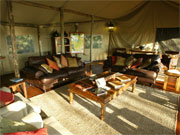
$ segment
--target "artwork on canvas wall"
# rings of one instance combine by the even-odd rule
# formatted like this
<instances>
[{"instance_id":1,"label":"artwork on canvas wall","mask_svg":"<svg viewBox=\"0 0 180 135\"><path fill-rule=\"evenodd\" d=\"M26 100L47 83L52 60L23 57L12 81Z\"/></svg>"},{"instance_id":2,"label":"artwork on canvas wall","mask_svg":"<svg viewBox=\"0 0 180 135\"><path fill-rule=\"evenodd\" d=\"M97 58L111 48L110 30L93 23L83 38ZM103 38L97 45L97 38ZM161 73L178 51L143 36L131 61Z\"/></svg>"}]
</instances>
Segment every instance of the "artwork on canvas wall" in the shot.
<instances>
[{"instance_id":1,"label":"artwork on canvas wall","mask_svg":"<svg viewBox=\"0 0 180 135\"><path fill-rule=\"evenodd\" d=\"M20 35L16 36L16 42L17 54L30 53L34 52L34 39L32 35ZM6 37L9 53L10 54L12 54L12 50L11 39L9 35Z\"/></svg>"},{"instance_id":2,"label":"artwork on canvas wall","mask_svg":"<svg viewBox=\"0 0 180 135\"><path fill-rule=\"evenodd\" d=\"M103 36L101 35L93 35L93 41L92 45L93 43L93 48L101 48L102 44L102 42ZM85 48L88 49L90 48L90 40L91 36L90 35L86 35L85 38Z\"/></svg>"},{"instance_id":3,"label":"artwork on canvas wall","mask_svg":"<svg viewBox=\"0 0 180 135\"><path fill-rule=\"evenodd\" d=\"M70 34L71 40L71 53L84 53L84 40L85 34L83 33L72 33Z\"/></svg>"}]
</instances>

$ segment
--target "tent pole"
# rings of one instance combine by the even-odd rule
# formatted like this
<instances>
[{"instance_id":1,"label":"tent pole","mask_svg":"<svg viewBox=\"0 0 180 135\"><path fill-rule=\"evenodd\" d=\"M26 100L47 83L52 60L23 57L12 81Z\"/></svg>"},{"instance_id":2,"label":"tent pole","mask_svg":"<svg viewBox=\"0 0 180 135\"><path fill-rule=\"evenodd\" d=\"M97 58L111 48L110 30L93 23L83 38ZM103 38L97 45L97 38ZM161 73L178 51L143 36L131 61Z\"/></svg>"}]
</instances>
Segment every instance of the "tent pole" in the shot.
<instances>
[{"instance_id":1,"label":"tent pole","mask_svg":"<svg viewBox=\"0 0 180 135\"><path fill-rule=\"evenodd\" d=\"M38 38L38 42L39 54L41 57L41 47L40 34L40 26L37 26L37 32Z\"/></svg>"},{"instance_id":2,"label":"tent pole","mask_svg":"<svg viewBox=\"0 0 180 135\"><path fill-rule=\"evenodd\" d=\"M110 49L111 37L111 31L109 31L109 38L108 51L108 59L110 55Z\"/></svg>"},{"instance_id":3,"label":"tent pole","mask_svg":"<svg viewBox=\"0 0 180 135\"><path fill-rule=\"evenodd\" d=\"M92 15L91 20L91 27L90 36L91 34L90 43L90 62L92 62L92 49L93 35L93 29L94 21L94 17Z\"/></svg>"},{"instance_id":4,"label":"tent pole","mask_svg":"<svg viewBox=\"0 0 180 135\"><path fill-rule=\"evenodd\" d=\"M13 61L14 67L15 77L19 78L20 77L19 68L17 57L16 42L15 35L14 22L14 18L12 10L12 0L6 0L6 2L8 10L8 15L10 32L11 41L12 49Z\"/></svg>"},{"instance_id":5,"label":"tent pole","mask_svg":"<svg viewBox=\"0 0 180 135\"><path fill-rule=\"evenodd\" d=\"M91 29L90 33L91 37L90 40L90 74L92 74L92 55L93 41L93 32L94 20L94 16L91 16Z\"/></svg>"},{"instance_id":6,"label":"tent pole","mask_svg":"<svg viewBox=\"0 0 180 135\"><path fill-rule=\"evenodd\" d=\"M60 12L60 39L61 49L61 53L65 53L64 40L64 11L61 7Z\"/></svg>"}]
</instances>

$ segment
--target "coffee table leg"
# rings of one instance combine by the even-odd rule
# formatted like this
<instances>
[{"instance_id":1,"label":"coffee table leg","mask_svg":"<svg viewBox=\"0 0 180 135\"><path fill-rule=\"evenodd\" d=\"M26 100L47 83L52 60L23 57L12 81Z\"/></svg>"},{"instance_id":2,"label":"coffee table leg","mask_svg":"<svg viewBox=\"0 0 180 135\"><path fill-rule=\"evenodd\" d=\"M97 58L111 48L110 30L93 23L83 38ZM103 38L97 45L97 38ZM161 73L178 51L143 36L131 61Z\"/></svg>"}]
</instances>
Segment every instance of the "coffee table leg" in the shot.
<instances>
[{"instance_id":1,"label":"coffee table leg","mask_svg":"<svg viewBox=\"0 0 180 135\"><path fill-rule=\"evenodd\" d=\"M180 88L180 78L179 76L176 80L176 92L178 92Z\"/></svg>"},{"instance_id":2,"label":"coffee table leg","mask_svg":"<svg viewBox=\"0 0 180 135\"><path fill-rule=\"evenodd\" d=\"M71 92L69 92L69 99L71 101L69 101L71 105L73 102L73 93Z\"/></svg>"},{"instance_id":3,"label":"coffee table leg","mask_svg":"<svg viewBox=\"0 0 180 135\"><path fill-rule=\"evenodd\" d=\"M105 111L105 104L101 104L101 115L100 119L103 120L104 119Z\"/></svg>"},{"instance_id":4,"label":"coffee table leg","mask_svg":"<svg viewBox=\"0 0 180 135\"><path fill-rule=\"evenodd\" d=\"M136 87L136 83L133 83L132 86L132 91L133 93Z\"/></svg>"},{"instance_id":5,"label":"coffee table leg","mask_svg":"<svg viewBox=\"0 0 180 135\"><path fill-rule=\"evenodd\" d=\"M165 91L167 86L168 80L168 75L166 75L165 78L163 88Z\"/></svg>"}]
</instances>

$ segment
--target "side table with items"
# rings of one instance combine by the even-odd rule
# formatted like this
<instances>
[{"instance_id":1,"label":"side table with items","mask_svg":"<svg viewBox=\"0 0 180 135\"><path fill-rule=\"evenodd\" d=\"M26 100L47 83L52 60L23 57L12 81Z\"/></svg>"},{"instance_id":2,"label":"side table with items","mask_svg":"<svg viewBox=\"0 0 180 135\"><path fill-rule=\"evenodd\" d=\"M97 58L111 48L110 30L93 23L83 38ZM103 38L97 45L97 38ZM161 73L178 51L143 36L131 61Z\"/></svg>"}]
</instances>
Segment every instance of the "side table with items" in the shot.
<instances>
[{"instance_id":1,"label":"side table with items","mask_svg":"<svg viewBox=\"0 0 180 135\"><path fill-rule=\"evenodd\" d=\"M176 92L179 92L180 90L180 69L176 70L176 69L172 70L168 70L164 72L166 76L165 77L163 88L165 90L166 90L168 82L168 79L171 75L171 77L175 77L176 79L176 87L175 85L176 89Z\"/></svg>"},{"instance_id":2,"label":"side table with items","mask_svg":"<svg viewBox=\"0 0 180 135\"><path fill-rule=\"evenodd\" d=\"M12 91L13 92L18 92L16 91L20 90L22 94L23 94L25 98L27 98L27 94L26 83L23 79L22 81L16 82L10 81L9 83L9 87Z\"/></svg>"}]
</instances>

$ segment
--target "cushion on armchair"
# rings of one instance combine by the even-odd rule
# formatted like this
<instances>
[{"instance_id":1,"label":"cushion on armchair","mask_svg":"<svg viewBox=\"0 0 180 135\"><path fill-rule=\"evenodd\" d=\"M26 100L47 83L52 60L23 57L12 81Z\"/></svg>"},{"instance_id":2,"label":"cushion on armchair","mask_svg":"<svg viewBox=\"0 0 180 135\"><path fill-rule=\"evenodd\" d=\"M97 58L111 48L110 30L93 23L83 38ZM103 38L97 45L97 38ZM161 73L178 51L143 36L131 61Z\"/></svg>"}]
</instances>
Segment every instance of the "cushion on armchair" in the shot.
<instances>
[{"instance_id":1,"label":"cushion on armchair","mask_svg":"<svg viewBox=\"0 0 180 135\"><path fill-rule=\"evenodd\" d=\"M152 63L151 58L147 58L149 59L143 60L143 62L138 68L142 69L148 67L151 63L151 61Z\"/></svg>"},{"instance_id":2,"label":"cushion on armchair","mask_svg":"<svg viewBox=\"0 0 180 135\"><path fill-rule=\"evenodd\" d=\"M117 56L115 65L118 66L125 66L126 64L125 65L126 59L126 58L119 56Z\"/></svg>"},{"instance_id":3,"label":"cushion on armchair","mask_svg":"<svg viewBox=\"0 0 180 135\"><path fill-rule=\"evenodd\" d=\"M69 57L67 58L68 62L68 67L78 67L77 59L72 57L72 58Z\"/></svg>"},{"instance_id":4,"label":"cushion on armchair","mask_svg":"<svg viewBox=\"0 0 180 135\"><path fill-rule=\"evenodd\" d=\"M65 56L61 55L61 65L64 67L68 67L68 62Z\"/></svg>"},{"instance_id":5,"label":"cushion on armchair","mask_svg":"<svg viewBox=\"0 0 180 135\"><path fill-rule=\"evenodd\" d=\"M24 117L23 116L22 121L31 125L37 128L38 129L43 127L43 121L39 113L33 112L30 113Z\"/></svg>"},{"instance_id":6,"label":"cushion on armchair","mask_svg":"<svg viewBox=\"0 0 180 135\"><path fill-rule=\"evenodd\" d=\"M59 57L53 56L54 60L55 60L58 67L61 68L62 68L61 62Z\"/></svg>"},{"instance_id":7,"label":"cushion on armchair","mask_svg":"<svg viewBox=\"0 0 180 135\"><path fill-rule=\"evenodd\" d=\"M14 97L13 93L11 93L3 91L0 90L0 107L2 107L11 103L14 101Z\"/></svg>"},{"instance_id":8,"label":"cushion on armchair","mask_svg":"<svg viewBox=\"0 0 180 135\"><path fill-rule=\"evenodd\" d=\"M59 69L59 68L56 62L53 61L47 58L46 59L47 61L49 66L54 69L58 71Z\"/></svg>"},{"instance_id":9,"label":"cushion on armchair","mask_svg":"<svg viewBox=\"0 0 180 135\"><path fill-rule=\"evenodd\" d=\"M8 118L2 117L0 115L0 133L9 133L16 132L29 131L36 130L37 128L29 124L27 124L23 122L12 120Z\"/></svg>"},{"instance_id":10,"label":"cushion on armchair","mask_svg":"<svg viewBox=\"0 0 180 135\"><path fill-rule=\"evenodd\" d=\"M143 58L139 58L132 64L131 68L135 68L139 67L142 63L143 62Z\"/></svg>"},{"instance_id":11,"label":"cushion on armchair","mask_svg":"<svg viewBox=\"0 0 180 135\"><path fill-rule=\"evenodd\" d=\"M136 57L135 59L132 55L130 56L126 59L125 65L129 68L133 65L132 64L136 61Z\"/></svg>"},{"instance_id":12,"label":"cushion on armchair","mask_svg":"<svg viewBox=\"0 0 180 135\"><path fill-rule=\"evenodd\" d=\"M41 66L47 71L45 72L52 73L53 71L53 69L49 66L46 64L41 64Z\"/></svg>"},{"instance_id":13,"label":"cushion on armchair","mask_svg":"<svg viewBox=\"0 0 180 135\"><path fill-rule=\"evenodd\" d=\"M38 129L34 131L26 131L22 132L8 133L3 134L5 135L48 135L47 130L46 128L40 128L42 129Z\"/></svg>"}]
</instances>

